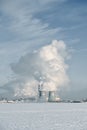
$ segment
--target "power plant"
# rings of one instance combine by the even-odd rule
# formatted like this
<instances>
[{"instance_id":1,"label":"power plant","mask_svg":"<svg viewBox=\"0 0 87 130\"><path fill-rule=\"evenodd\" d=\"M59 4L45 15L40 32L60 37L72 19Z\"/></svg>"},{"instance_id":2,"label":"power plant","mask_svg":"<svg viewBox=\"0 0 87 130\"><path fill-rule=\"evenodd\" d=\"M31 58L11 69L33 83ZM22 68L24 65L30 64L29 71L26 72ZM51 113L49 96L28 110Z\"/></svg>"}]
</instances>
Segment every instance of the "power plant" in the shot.
<instances>
[{"instance_id":1,"label":"power plant","mask_svg":"<svg viewBox=\"0 0 87 130\"><path fill-rule=\"evenodd\" d=\"M38 87L38 101L43 102L55 102L56 100L56 91L47 91L43 90L43 84L39 84Z\"/></svg>"}]
</instances>

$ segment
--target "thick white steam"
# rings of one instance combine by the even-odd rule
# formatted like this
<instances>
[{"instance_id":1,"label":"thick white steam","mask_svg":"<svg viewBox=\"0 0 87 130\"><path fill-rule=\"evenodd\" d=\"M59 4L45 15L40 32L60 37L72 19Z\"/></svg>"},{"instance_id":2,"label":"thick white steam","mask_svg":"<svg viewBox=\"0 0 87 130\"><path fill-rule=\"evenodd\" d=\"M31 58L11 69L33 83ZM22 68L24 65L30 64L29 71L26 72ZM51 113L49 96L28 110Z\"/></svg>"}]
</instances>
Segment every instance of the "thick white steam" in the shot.
<instances>
[{"instance_id":1,"label":"thick white steam","mask_svg":"<svg viewBox=\"0 0 87 130\"><path fill-rule=\"evenodd\" d=\"M67 49L65 43L63 41L59 41L55 40L51 43L52 44L46 45L38 50L36 50L22 57L21 58L18 63L14 64L12 64L12 70L18 75L18 79L19 79L23 82L23 86L21 87L16 87L15 91L15 95L17 96L21 94L22 95L28 96L29 95L34 95L38 92L37 91L38 84L42 82L43 84L43 90L50 91L54 90L55 91L59 89L57 88L64 86L68 84L69 80L66 72L68 67L66 63L65 62L68 57Z\"/></svg>"}]
</instances>

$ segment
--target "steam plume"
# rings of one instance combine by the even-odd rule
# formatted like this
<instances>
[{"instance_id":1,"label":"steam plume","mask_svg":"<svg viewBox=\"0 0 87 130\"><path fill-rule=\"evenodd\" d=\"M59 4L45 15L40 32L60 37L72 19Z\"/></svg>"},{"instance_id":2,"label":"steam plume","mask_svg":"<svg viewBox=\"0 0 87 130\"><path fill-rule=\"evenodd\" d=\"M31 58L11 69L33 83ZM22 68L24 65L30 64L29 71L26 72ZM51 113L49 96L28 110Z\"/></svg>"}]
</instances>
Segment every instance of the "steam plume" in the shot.
<instances>
[{"instance_id":1,"label":"steam plume","mask_svg":"<svg viewBox=\"0 0 87 130\"><path fill-rule=\"evenodd\" d=\"M65 43L63 41L59 41L55 40L51 43L52 44L46 45L38 50L33 51L22 57L20 59L18 63L14 64L11 65L12 70L18 75L18 79L20 79L23 83L22 87L16 87L15 90L15 95L18 96L19 94L24 95L35 95L37 92L37 88L38 84L42 82L43 84L43 90L50 91L54 90L54 91L58 89L59 87L67 85L67 84L69 81L66 71L67 71L68 66L65 62L68 57L67 49Z\"/></svg>"}]
</instances>

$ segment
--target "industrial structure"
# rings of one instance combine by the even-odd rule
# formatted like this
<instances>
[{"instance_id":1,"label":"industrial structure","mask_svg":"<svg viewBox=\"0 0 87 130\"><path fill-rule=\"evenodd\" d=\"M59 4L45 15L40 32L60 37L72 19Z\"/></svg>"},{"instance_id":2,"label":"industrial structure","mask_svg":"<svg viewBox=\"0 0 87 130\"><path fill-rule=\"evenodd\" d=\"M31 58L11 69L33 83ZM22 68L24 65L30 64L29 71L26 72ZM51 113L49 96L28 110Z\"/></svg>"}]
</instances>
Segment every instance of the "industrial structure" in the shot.
<instances>
[{"instance_id":1,"label":"industrial structure","mask_svg":"<svg viewBox=\"0 0 87 130\"><path fill-rule=\"evenodd\" d=\"M39 84L38 87L38 101L43 102L55 102L56 100L56 92L54 91L49 91L43 90L43 84Z\"/></svg>"},{"instance_id":2,"label":"industrial structure","mask_svg":"<svg viewBox=\"0 0 87 130\"><path fill-rule=\"evenodd\" d=\"M48 96L48 100L49 102L53 102L56 101L55 92L56 91L49 91Z\"/></svg>"}]
</instances>

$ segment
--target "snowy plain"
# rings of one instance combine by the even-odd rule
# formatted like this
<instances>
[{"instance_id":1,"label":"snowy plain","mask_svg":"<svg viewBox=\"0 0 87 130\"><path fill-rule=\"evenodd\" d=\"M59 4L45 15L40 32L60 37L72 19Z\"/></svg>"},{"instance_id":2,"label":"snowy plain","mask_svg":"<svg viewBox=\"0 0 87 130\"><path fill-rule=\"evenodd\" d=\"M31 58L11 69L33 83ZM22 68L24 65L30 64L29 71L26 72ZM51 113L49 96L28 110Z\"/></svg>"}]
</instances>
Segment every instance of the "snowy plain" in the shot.
<instances>
[{"instance_id":1,"label":"snowy plain","mask_svg":"<svg viewBox=\"0 0 87 130\"><path fill-rule=\"evenodd\" d=\"M87 130L87 103L78 103L80 104L72 103L28 103L12 104L8 103L10 104L0 104L0 130Z\"/></svg>"}]
</instances>

